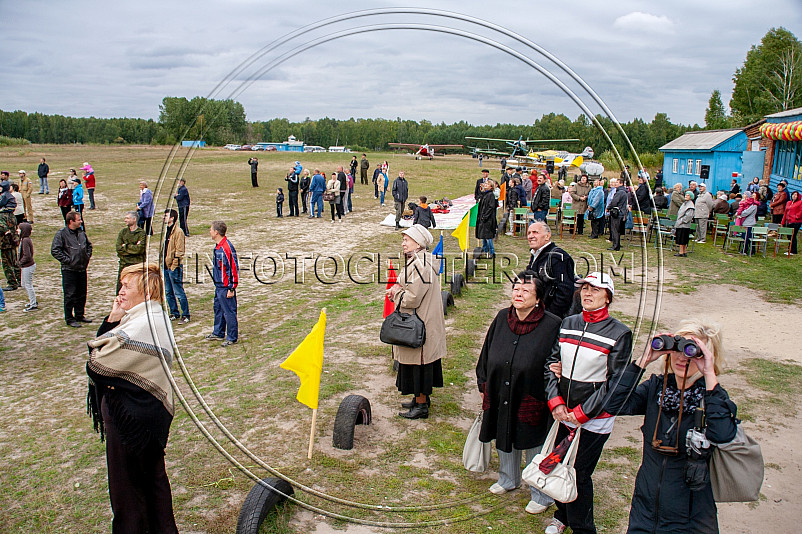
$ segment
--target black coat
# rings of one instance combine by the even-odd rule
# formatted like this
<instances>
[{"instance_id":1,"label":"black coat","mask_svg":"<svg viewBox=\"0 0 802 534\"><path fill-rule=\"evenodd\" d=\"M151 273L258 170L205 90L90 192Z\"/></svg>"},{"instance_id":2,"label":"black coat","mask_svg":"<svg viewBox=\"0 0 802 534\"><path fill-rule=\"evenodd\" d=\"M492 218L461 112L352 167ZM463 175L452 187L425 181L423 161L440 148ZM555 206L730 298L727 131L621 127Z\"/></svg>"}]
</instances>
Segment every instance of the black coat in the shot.
<instances>
[{"instance_id":1,"label":"black coat","mask_svg":"<svg viewBox=\"0 0 802 534\"><path fill-rule=\"evenodd\" d=\"M529 262L528 268L539 274L546 284L546 295L545 299L546 310L562 318L566 316L572 304L575 288L574 261L570 255L552 242L544 246L542 251L537 257Z\"/></svg>"},{"instance_id":2,"label":"black coat","mask_svg":"<svg viewBox=\"0 0 802 534\"><path fill-rule=\"evenodd\" d=\"M635 193L637 200L637 207L633 203L633 209L638 209L644 213L651 214L652 207L648 188L647 188L645 184L639 186Z\"/></svg>"},{"instance_id":3,"label":"black coat","mask_svg":"<svg viewBox=\"0 0 802 534\"><path fill-rule=\"evenodd\" d=\"M674 456L663 454L653 449L651 445L659 411L658 399L663 387L663 375L654 375L638 385L641 369L631 362L611 396L608 413L623 415L645 415L641 428L644 440L642 463L637 475L630 513L628 534L652 533L667 534L697 534L718 533L717 512L711 485L699 491L690 491L684 480L684 471L686 460L685 436L693 424L693 417L684 413L679 431L679 454ZM705 411L707 424L706 437L713 443L727 443L736 436L736 407L722 387L718 384L713 390L704 392ZM664 435L672 425L672 417L676 418L678 411L671 412L664 409L660 418L659 439L664 439L664 445L676 445L676 428ZM704 378L700 378L693 386L704 389ZM674 374L669 374L669 385L676 385Z\"/></svg>"},{"instance_id":4,"label":"black coat","mask_svg":"<svg viewBox=\"0 0 802 534\"><path fill-rule=\"evenodd\" d=\"M544 183L539 185L533 194L533 199L531 206L532 211L544 210L548 210L550 205L550 190L548 186Z\"/></svg>"},{"instance_id":5,"label":"black coat","mask_svg":"<svg viewBox=\"0 0 802 534\"><path fill-rule=\"evenodd\" d=\"M498 227L496 216L496 209L498 204L493 191L484 192L479 200L476 223L475 235L477 239L494 239L496 235Z\"/></svg>"},{"instance_id":6,"label":"black coat","mask_svg":"<svg viewBox=\"0 0 802 534\"><path fill-rule=\"evenodd\" d=\"M495 439L497 449L506 452L511 452L513 447L520 450L542 445L549 428L550 414L545 402L544 377L545 361L559 333L560 319L547 311L534 330L526 335L515 335L510 328L507 319L509 307L498 312L488 330L476 368L477 381L489 405L484 414L480 435L481 442L488 442ZM519 410L523 401L528 407L526 421L519 420Z\"/></svg>"}]
</instances>

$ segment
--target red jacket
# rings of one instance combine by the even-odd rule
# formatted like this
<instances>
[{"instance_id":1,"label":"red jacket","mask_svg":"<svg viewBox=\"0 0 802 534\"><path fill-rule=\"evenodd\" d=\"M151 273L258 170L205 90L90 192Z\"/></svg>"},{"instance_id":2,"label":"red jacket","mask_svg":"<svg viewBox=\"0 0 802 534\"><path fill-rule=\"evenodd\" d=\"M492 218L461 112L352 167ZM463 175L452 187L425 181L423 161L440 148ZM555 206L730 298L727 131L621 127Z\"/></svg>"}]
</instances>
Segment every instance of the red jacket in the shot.
<instances>
[{"instance_id":1,"label":"red jacket","mask_svg":"<svg viewBox=\"0 0 802 534\"><path fill-rule=\"evenodd\" d=\"M85 175L85 185L87 189L94 189L95 187L95 177L94 172L92 172Z\"/></svg>"},{"instance_id":2,"label":"red jacket","mask_svg":"<svg viewBox=\"0 0 802 534\"><path fill-rule=\"evenodd\" d=\"M774 215L783 215L785 211L788 198L786 191L778 191L773 197L770 203L771 213Z\"/></svg>"},{"instance_id":3,"label":"red jacket","mask_svg":"<svg viewBox=\"0 0 802 534\"><path fill-rule=\"evenodd\" d=\"M791 223L802 223L802 199L800 199L795 202L790 202L786 205L785 209L785 213L781 224L785 225Z\"/></svg>"}]
</instances>

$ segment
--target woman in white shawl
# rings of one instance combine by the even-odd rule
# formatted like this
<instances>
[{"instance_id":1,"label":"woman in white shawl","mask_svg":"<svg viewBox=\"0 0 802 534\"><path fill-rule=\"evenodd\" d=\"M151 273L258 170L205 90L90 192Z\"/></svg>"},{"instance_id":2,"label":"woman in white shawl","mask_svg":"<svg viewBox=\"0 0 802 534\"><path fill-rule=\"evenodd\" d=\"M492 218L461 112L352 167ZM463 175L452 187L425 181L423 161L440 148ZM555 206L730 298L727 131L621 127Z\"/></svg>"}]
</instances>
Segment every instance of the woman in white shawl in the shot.
<instances>
[{"instance_id":1,"label":"woman in white shawl","mask_svg":"<svg viewBox=\"0 0 802 534\"><path fill-rule=\"evenodd\" d=\"M121 287L110 312L99 329L96 338L88 342L90 353L86 368L89 376L88 408L94 420L95 429L106 442L109 492L113 515L112 532L144 532L177 533L173 512L171 490L165 468L164 453L174 412L172 390L167 371L172 361L174 341L170 322L161 305L162 281L158 266L152 263L141 263L124 268L121 274Z\"/></svg>"}]
</instances>

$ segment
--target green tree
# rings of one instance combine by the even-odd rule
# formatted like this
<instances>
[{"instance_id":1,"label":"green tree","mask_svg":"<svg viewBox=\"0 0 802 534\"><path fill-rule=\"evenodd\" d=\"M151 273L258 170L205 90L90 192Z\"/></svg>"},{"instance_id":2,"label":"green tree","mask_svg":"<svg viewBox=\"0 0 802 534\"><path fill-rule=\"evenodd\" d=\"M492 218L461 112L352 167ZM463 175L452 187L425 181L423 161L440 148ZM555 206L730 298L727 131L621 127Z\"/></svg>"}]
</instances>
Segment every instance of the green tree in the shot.
<instances>
[{"instance_id":1,"label":"green tree","mask_svg":"<svg viewBox=\"0 0 802 534\"><path fill-rule=\"evenodd\" d=\"M730 125L730 121L726 114L725 108L721 99L721 93L717 88L711 95L705 114L705 121L706 129L717 129L728 128Z\"/></svg>"},{"instance_id":2,"label":"green tree","mask_svg":"<svg viewBox=\"0 0 802 534\"><path fill-rule=\"evenodd\" d=\"M739 125L745 125L756 121L769 114L802 106L802 44L793 33L783 28L772 28L761 40L758 46L753 45L748 52L742 67L736 70L733 76L734 88L730 106L735 122Z\"/></svg>"}]
</instances>

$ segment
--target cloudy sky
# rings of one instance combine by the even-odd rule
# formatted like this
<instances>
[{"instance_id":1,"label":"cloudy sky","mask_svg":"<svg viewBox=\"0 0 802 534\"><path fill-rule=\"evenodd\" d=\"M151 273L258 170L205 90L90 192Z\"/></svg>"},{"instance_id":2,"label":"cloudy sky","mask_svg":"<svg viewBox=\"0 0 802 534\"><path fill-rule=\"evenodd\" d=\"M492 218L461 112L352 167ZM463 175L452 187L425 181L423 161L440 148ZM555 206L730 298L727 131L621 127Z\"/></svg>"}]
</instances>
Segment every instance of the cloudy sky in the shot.
<instances>
[{"instance_id":1,"label":"cloudy sky","mask_svg":"<svg viewBox=\"0 0 802 534\"><path fill-rule=\"evenodd\" d=\"M549 111L576 117L582 108L551 80L527 63L538 63L578 94L594 114L602 110L567 74L516 38L466 20L415 13L393 13L347 18L338 16L359 11L395 8L397 3L351 0L302 2L265 0L121 1L0 1L2 28L0 109L78 116L158 118L159 105L164 96L234 98L244 105L249 120L322 118L376 117L453 122L463 120L473 124L529 123ZM726 105L731 95L733 71L742 64L750 45L757 44L770 27L783 26L802 37L802 3L798 0L675 0L670 2L649 0L477 1L412 0L399 5L459 13L519 35L550 52L586 81L622 122L637 117L650 121L658 111L667 113L673 122L702 124L711 90L720 89ZM272 49L268 46L282 38L286 41ZM493 46L524 56L518 58Z\"/></svg>"}]
</instances>

